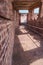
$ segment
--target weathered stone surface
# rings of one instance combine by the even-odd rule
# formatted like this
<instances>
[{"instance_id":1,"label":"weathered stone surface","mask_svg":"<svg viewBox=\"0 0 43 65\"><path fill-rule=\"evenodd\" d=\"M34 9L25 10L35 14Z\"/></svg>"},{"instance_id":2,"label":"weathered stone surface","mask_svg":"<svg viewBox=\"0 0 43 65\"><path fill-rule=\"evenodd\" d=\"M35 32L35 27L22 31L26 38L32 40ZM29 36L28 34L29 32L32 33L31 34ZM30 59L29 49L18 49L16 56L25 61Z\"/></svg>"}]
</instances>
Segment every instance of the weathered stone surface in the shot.
<instances>
[{"instance_id":1,"label":"weathered stone surface","mask_svg":"<svg viewBox=\"0 0 43 65\"><path fill-rule=\"evenodd\" d=\"M13 51L14 39L14 23L13 12L12 3L8 0L0 0L0 65L11 65L12 61L12 55Z\"/></svg>"},{"instance_id":2,"label":"weathered stone surface","mask_svg":"<svg viewBox=\"0 0 43 65\"><path fill-rule=\"evenodd\" d=\"M6 18L7 18L11 19L13 15L12 11L14 10L12 10L13 6L12 8L12 3L8 0L0 0L0 15Z\"/></svg>"},{"instance_id":3,"label":"weathered stone surface","mask_svg":"<svg viewBox=\"0 0 43 65\"><path fill-rule=\"evenodd\" d=\"M19 26L19 15L18 11L14 11L15 13L14 18L15 16L15 28L18 28Z\"/></svg>"}]
</instances>

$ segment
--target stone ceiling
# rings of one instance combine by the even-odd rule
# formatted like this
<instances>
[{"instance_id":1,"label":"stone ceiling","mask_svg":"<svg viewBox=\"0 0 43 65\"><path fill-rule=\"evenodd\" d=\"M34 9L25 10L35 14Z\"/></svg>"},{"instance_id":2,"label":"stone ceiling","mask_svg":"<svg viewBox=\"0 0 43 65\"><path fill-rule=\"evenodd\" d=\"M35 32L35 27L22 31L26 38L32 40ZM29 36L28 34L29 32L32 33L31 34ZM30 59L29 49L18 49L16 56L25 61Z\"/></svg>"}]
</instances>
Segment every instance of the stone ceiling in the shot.
<instances>
[{"instance_id":1,"label":"stone ceiling","mask_svg":"<svg viewBox=\"0 0 43 65\"><path fill-rule=\"evenodd\" d=\"M14 0L14 8L17 10L26 9L30 9L28 10L35 8L33 7L37 7L40 6L41 2L40 4L40 0Z\"/></svg>"}]
</instances>

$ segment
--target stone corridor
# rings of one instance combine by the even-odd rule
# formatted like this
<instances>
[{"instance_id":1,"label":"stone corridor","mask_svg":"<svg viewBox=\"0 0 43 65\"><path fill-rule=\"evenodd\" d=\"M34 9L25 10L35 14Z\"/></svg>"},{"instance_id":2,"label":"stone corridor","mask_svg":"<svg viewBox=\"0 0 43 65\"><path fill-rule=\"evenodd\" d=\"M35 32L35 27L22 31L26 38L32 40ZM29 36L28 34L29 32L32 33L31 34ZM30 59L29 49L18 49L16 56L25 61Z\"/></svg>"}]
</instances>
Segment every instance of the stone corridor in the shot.
<instances>
[{"instance_id":1,"label":"stone corridor","mask_svg":"<svg viewBox=\"0 0 43 65\"><path fill-rule=\"evenodd\" d=\"M0 0L0 65L43 65L43 0ZM23 13L20 13L20 11L21 9ZM25 12L28 11L27 13ZM38 12L37 10L38 8Z\"/></svg>"},{"instance_id":2,"label":"stone corridor","mask_svg":"<svg viewBox=\"0 0 43 65\"><path fill-rule=\"evenodd\" d=\"M43 41L38 34L36 34L33 32L29 30L28 29L28 28L24 26L20 26L18 30L16 30L16 36L15 34L16 39L15 37L15 42L13 52L13 56L12 60L13 58L12 62L13 64L11 65L43 65Z\"/></svg>"}]
</instances>

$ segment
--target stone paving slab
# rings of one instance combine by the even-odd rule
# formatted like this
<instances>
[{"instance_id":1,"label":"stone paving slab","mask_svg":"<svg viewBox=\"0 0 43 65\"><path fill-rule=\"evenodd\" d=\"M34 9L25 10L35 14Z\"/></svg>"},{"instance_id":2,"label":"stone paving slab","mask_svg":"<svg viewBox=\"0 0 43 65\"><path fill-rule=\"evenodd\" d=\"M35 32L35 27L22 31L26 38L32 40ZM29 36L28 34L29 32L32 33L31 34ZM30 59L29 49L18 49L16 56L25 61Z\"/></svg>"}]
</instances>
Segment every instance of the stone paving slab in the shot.
<instances>
[{"instance_id":1,"label":"stone paving slab","mask_svg":"<svg viewBox=\"0 0 43 65\"><path fill-rule=\"evenodd\" d=\"M25 29L25 27L20 27L18 31L18 34L16 34L15 41L14 49L13 60L13 65L43 65L43 41L38 35L33 33L33 32L30 31Z\"/></svg>"}]
</instances>

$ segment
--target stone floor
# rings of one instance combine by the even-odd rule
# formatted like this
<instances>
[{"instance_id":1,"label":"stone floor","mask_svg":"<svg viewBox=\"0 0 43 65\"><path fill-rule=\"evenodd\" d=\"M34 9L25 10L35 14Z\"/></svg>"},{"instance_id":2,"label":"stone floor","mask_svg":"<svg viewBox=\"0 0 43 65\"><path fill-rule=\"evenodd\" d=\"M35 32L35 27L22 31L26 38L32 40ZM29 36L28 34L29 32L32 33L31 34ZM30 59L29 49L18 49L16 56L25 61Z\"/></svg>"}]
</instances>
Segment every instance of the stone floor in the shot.
<instances>
[{"instance_id":1,"label":"stone floor","mask_svg":"<svg viewBox=\"0 0 43 65\"><path fill-rule=\"evenodd\" d=\"M24 26L20 26L18 30L16 32L15 38L15 42L13 52L12 65L43 65L43 39L40 38L40 36L30 31L25 27Z\"/></svg>"}]
</instances>

